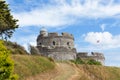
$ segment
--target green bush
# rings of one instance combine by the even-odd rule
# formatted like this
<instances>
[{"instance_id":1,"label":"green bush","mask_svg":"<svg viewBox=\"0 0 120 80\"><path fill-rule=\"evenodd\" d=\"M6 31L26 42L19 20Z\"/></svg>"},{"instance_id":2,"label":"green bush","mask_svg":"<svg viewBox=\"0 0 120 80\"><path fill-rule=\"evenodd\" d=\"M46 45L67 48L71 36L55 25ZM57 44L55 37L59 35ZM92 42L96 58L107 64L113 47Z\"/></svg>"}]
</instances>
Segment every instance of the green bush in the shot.
<instances>
[{"instance_id":1,"label":"green bush","mask_svg":"<svg viewBox=\"0 0 120 80\"><path fill-rule=\"evenodd\" d=\"M0 40L0 80L15 80L17 79L12 79L13 74L14 64L10 57L10 51L8 51L6 47L3 45L3 41Z\"/></svg>"},{"instance_id":2,"label":"green bush","mask_svg":"<svg viewBox=\"0 0 120 80\"><path fill-rule=\"evenodd\" d=\"M76 60L72 60L70 61L76 64L82 64L95 65L102 65L101 62L97 61L93 59L81 59L77 58Z\"/></svg>"},{"instance_id":3,"label":"green bush","mask_svg":"<svg viewBox=\"0 0 120 80\"><path fill-rule=\"evenodd\" d=\"M76 64L85 64L85 62L81 59L75 59L77 60L72 60L70 61Z\"/></svg>"},{"instance_id":4,"label":"green bush","mask_svg":"<svg viewBox=\"0 0 120 80\"><path fill-rule=\"evenodd\" d=\"M101 65L101 62L97 61L93 59L90 59L87 63L87 64L92 65Z\"/></svg>"}]
</instances>

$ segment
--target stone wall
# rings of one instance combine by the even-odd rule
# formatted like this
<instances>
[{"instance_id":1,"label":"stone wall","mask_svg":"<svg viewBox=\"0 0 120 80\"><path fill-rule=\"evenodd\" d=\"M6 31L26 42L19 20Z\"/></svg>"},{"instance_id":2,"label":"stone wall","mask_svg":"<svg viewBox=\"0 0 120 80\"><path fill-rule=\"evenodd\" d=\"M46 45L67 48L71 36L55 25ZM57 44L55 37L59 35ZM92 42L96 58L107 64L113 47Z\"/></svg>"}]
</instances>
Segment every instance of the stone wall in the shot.
<instances>
[{"instance_id":1,"label":"stone wall","mask_svg":"<svg viewBox=\"0 0 120 80\"><path fill-rule=\"evenodd\" d=\"M54 47L58 47L63 46L61 47L72 48L70 49L74 48L74 40L72 35L65 33L62 35L58 35L58 33L49 33L47 34L49 35L44 37L39 35L37 39L37 46L49 47L54 48ZM68 35L69 35L69 36L68 37Z\"/></svg>"},{"instance_id":2,"label":"stone wall","mask_svg":"<svg viewBox=\"0 0 120 80\"><path fill-rule=\"evenodd\" d=\"M102 63L103 65L104 63L105 58L103 54L98 52L91 52L91 54L89 56L87 52L80 52L78 53L77 53L76 57L82 59L93 59Z\"/></svg>"},{"instance_id":3,"label":"stone wall","mask_svg":"<svg viewBox=\"0 0 120 80\"><path fill-rule=\"evenodd\" d=\"M37 47L39 50L41 54L42 55L47 57L51 57L56 60L72 60L76 59L76 49L75 48L71 49L70 49L63 47L56 47L52 49L47 48L49 47L44 47L38 46Z\"/></svg>"}]
</instances>

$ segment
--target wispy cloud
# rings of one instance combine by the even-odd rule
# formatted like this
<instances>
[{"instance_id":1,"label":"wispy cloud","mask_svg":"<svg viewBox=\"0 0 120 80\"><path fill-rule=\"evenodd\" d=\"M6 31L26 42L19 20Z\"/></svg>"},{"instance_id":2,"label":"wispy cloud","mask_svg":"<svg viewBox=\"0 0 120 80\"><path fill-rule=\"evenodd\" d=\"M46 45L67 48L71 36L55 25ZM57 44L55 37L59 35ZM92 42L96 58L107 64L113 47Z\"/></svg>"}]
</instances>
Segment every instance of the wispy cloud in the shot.
<instances>
[{"instance_id":1,"label":"wispy cloud","mask_svg":"<svg viewBox=\"0 0 120 80\"><path fill-rule=\"evenodd\" d=\"M51 27L61 26L73 24L80 20L82 20L82 18L93 18L91 19L96 18L94 19L99 18L105 18L109 17L116 18L117 15L120 14L120 5L115 3L115 1L113 0L83 0L85 1L81 0L69 0L71 1L65 0L52 0L54 1L50 2L54 4L49 4L43 5L41 4L45 4L45 3L39 3L35 9L31 9L30 11L27 11L16 13L15 12L13 13L16 18L20 20L19 21L20 26L28 26L33 25L37 26L39 25ZM40 5L42 5L42 6L43 7L39 6Z\"/></svg>"},{"instance_id":2,"label":"wispy cloud","mask_svg":"<svg viewBox=\"0 0 120 80\"><path fill-rule=\"evenodd\" d=\"M97 45L102 48L105 49L115 48L119 48L120 46L120 35L115 35L114 37L111 33L107 32L90 32L88 33L87 33L85 37L85 41L88 42L93 45Z\"/></svg>"},{"instance_id":3,"label":"wispy cloud","mask_svg":"<svg viewBox=\"0 0 120 80\"><path fill-rule=\"evenodd\" d=\"M105 30L106 24L101 24L100 27L102 30L103 32Z\"/></svg>"}]
</instances>

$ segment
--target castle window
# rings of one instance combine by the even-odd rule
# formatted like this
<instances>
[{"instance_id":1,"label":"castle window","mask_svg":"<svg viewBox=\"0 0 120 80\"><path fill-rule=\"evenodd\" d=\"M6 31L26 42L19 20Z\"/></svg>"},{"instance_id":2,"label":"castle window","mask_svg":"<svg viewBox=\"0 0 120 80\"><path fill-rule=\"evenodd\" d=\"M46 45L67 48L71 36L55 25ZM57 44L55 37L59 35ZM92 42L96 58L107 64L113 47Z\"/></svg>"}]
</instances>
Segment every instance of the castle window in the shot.
<instances>
[{"instance_id":1,"label":"castle window","mask_svg":"<svg viewBox=\"0 0 120 80\"><path fill-rule=\"evenodd\" d=\"M39 45L42 45L42 43L39 43Z\"/></svg>"},{"instance_id":2,"label":"castle window","mask_svg":"<svg viewBox=\"0 0 120 80\"><path fill-rule=\"evenodd\" d=\"M68 41L67 43L68 47L70 44Z\"/></svg>"},{"instance_id":3,"label":"castle window","mask_svg":"<svg viewBox=\"0 0 120 80\"><path fill-rule=\"evenodd\" d=\"M53 43L54 46L56 44L54 40Z\"/></svg>"}]
</instances>

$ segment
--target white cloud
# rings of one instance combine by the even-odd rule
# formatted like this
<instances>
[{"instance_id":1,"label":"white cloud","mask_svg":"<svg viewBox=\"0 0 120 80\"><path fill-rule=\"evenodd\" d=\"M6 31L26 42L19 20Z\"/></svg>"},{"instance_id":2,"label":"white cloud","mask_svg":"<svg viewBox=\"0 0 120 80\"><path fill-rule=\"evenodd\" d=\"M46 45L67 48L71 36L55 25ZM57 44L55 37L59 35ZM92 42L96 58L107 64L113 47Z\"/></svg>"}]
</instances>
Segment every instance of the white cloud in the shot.
<instances>
[{"instance_id":1,"label":"white cloud","mask_svg":"<svg viewBox=\"0 0 120 80\"><path fill-rule=\"evenodd\" d=\"M33 25L37 26L39 25L53 27L67 25L72 24L76 22L77 22L78 19L85 18L99 18L114 17L118 15L119 13L120 15L120 6L119 4L115 4L114 1L115 0L83 0L85 1L79 0L70 0L69 2L66 0L54 0L51 2L54 2L54 6L53 4L47 4L42 7L40 7L38 6L37 8L33 9L32 10L28 12L26 11L27 12L14 13L14 15L18 20L19 18L19 24L22 26L28 26Z\"/></svg>"},{"instance_id":2,"label":"white cloud","mask_svg":"<svg viewBox=\"0 0 120 80\"><path fill-rule=\"evenodd\" d=\"M111 33L107 32L91 32L87 33L85 37L85 41L91 43L93 45L98 45L98 46L103 48L104 49L117 48L119 48L120 46L120 35L115 35L114 37Z\"/></svg>"}]
</instances>

